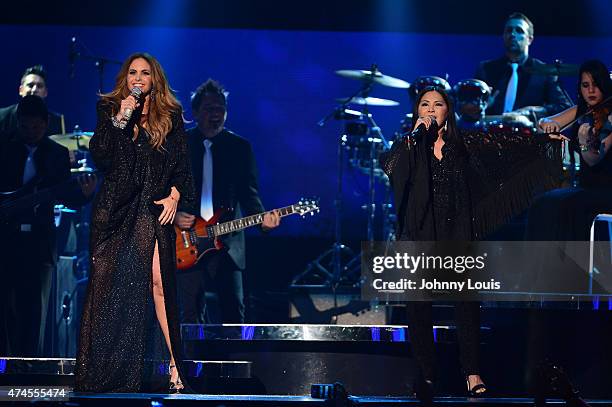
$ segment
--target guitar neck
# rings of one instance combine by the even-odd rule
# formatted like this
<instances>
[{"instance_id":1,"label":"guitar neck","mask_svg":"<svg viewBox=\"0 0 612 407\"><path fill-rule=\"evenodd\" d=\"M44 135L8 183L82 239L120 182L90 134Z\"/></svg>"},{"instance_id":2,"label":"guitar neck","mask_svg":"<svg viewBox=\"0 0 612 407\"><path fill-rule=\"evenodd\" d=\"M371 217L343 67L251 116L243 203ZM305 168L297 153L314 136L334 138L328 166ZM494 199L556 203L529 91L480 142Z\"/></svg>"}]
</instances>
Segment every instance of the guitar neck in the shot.
<instances>
[{"instance_id":1,"label":"guitar neck","mask_svg":"<svg viewBox=\"0 0 612 407\"><path fill-rule=\"evenodd\" d=\"M270 211L267 211L253 215L218 224L210 226L214 236L219 236L242 230L263 223L264 215ZM297 213L294 205L276 209L280 214L281 218L287 216Z\"/></svg>"}]
</instances>

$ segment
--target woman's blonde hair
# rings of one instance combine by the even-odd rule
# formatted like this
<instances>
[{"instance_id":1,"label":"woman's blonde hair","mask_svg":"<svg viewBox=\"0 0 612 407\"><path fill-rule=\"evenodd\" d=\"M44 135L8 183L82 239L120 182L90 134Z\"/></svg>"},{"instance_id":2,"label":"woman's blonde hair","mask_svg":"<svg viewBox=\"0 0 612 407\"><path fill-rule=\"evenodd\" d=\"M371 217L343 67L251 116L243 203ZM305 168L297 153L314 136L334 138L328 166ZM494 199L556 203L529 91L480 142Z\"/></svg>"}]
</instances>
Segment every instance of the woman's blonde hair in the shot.
<instances>
[{"instance_id":1,"label":"woman's blonde hair","mask_svg":"<svg viewBox=\"0 0 612 407\"><path fill-rule=\"evenodd\" d=\"M174 91L170 87L163 69L157 60L151 55L147 53L134 53L127 58L116 77L114 89L110 92L105 94L101 94L102 99L111 103L113 111L113 115L117 114L122 100L129 96L131 92L127 84L127 77L130 65L136 59L141 58L147 61L151 68L151 73L152 85L149 103L149 108L147 122L147 129L151 136L150 144L156 149L160 149L164 142L167 135L172 129L172 114L180 114L182 109L181 105L174 95Z\"/></svg>"}]
</instances>

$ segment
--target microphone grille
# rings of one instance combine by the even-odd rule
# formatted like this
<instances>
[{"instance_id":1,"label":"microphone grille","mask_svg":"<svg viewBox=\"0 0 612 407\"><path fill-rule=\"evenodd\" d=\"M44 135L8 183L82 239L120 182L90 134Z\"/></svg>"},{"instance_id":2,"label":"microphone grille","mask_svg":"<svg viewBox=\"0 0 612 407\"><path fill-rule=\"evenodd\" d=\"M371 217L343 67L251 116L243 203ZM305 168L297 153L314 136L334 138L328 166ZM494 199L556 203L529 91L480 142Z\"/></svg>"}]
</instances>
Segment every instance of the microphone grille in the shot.
<instances>
[{"instance_id":1,"label":"microphone grille","mask_svg":"<svg viewBox=\"0 0 612 407\"><path fill-rule=\"evenodd\" d=\"M139 98L142 94L142 89L139 87L133 87L131 91L132 96Z\"/></svg>"}]
</instances>

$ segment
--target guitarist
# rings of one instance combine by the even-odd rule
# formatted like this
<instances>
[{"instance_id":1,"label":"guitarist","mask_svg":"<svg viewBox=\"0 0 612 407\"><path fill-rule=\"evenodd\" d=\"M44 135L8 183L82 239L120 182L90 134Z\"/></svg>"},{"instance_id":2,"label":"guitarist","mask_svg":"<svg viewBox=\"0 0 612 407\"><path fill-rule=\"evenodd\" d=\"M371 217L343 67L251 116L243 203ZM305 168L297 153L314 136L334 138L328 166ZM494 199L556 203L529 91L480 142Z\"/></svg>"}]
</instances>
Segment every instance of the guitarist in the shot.
<instances>
[{"instance_id":1,"label":"guitarist","mask_svg":"<svg viewBox=\"0 0 612 407\"><path fill-rule=\"evenodd\" d=\"M249 141L224 128L227 115L227 93L217 81L210 79L197 88L191 99L192 110L197 126L187 131L191 162L198 200L200 204L200 213L192 214L182 211L180 206L175 218L175 225L182 229L187 229L193 226L196 214L207 220L220 208L233 209L223 221L235 219L265 211L258 193L257 170L252 148ZM245 312L242 273L245 267L245 244L244 231L223 236L222 241L227 250L215 253L186 272L179 273L178 278L179 298L181 298L181 323L209 322L216 323L244 323ZM211 281L219 300L221 320L204 320L200 311L206 309L203 299L205 281ZM265 214L262 226L264 232L279 226L280 216L276 211ZM209 279L205 278L204 270L208 273Z\"/></svg>"},{"instance_id":2,"label":"guitarist","mask_svg":"<svg viewBox=\"0 0 612 407\"><path fill-rule=\"evenodd\" d=\"M56 241L53 210L54 201L48 201L32 208L24 208L0 224L0 274L2 281L0 292L0 356L41 356L47 309L53 271L56 265ZM52 187L70 179L70 163L68 150L45 136L49 121L47 108L43 99L36 95L27 95L22 98L17 107L18 126L0 146L0 190L4 192L13 191L35 184L40 189ZM80 189L76 186L71 190L61 191L58 201L70 206L78 206L86 203L93 194L95 187L95 178L81 178Z\"/></svg>"}]
</instances>

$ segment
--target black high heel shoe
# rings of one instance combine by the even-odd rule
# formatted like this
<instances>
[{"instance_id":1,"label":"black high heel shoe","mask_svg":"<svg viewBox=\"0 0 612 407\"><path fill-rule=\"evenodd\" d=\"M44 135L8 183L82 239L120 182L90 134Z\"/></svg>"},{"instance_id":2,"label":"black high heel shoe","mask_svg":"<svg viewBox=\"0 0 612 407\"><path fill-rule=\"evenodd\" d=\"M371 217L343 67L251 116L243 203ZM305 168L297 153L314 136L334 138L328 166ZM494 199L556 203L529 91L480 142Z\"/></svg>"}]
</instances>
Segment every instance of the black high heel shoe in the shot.
<instances>
[{"instance_id":1,"label":"black high heel shoe","mask_svg":"<svg viewBox=\"0 0 612 407\"><path fill-rule=\"evenodd\" d=\"M487 390L486 385L483 383L476 384L474 387L470 387L469 377L467 375L465 378L467 386L467 396L470 398L476 398L483 397L485 394Z\"/></svg>"},{"instance_id":2,"label":"black high heel shoe","mask_svg":"<svg viewBox=\"0 0 612 407\"><path fill-rule=\"evenodd\" d=\"M176 382L174 382L170 380L169 385L169 393L172 394L177 394L184 390L184 386L182 382L178 376ZM172 368L176 369L176 365L170 365L169 368L170 378L172 375Z\"/></svg>"}]
</instances>

